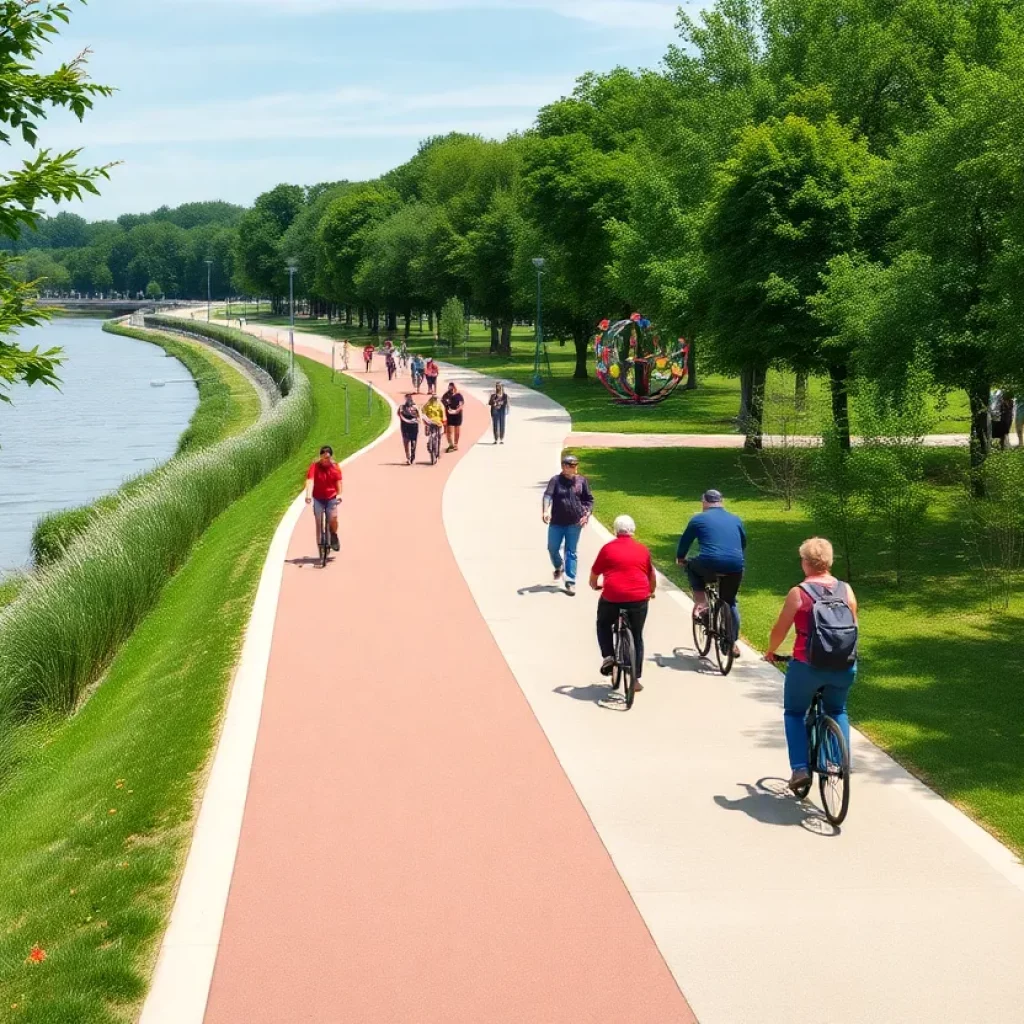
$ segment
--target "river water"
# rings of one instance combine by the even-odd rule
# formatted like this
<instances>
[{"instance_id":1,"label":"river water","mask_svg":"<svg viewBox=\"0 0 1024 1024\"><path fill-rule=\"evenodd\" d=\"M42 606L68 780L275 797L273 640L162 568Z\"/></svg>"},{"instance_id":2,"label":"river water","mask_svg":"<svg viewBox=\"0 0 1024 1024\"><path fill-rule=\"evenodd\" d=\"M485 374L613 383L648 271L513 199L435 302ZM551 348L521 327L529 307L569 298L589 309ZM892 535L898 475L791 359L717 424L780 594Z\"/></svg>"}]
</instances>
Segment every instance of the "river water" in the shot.
<instances>
[{"instance_id":1,"label":"river water","mask_svg":"<svg viewBox=\"0 0 1024 1024\"><path fill-rule=\"evenodd\" d=\"M14 404L0 403L0 574L28 565L31 533L36 522L47 511L85 504L116 489L128 478L149 470L170 458L198 403L198 392L186 369L157 346L101 331L102 320L67 318L21 332L17 341L22 347L63 348L64 361L60 369L61 391L40 385L17 385L9 392ZM163 387L153 387L152 381L165 381Z\"/></svg>"}]
</instances>

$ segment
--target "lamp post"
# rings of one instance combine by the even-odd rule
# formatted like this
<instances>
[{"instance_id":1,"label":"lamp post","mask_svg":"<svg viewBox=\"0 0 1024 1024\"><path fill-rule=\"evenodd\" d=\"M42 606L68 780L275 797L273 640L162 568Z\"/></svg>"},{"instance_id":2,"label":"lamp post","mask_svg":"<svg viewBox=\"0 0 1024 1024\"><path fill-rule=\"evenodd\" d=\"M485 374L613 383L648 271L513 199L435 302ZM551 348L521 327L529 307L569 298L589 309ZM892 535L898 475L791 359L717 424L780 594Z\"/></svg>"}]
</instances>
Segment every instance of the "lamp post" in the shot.
<instances>
[{"instance_id":1,"label":"lamp post","mask_svg":"<svg viewBox=\"0 0 1024 1024\"><path fill-rule=\"evenodd\" d=\"M289 332L291 369L292 374L294 374L294 356L295 352L294 345L294 277L298 270L297 260L294 258L290 258L287 264L287 268L289 275L290 328Z\"/></svg>"},{"instance_id":2,"label":"lamp post","mask_svg":"<svg viewBox=\"0 0 1024 1024\"><path fill-rule=\"evenodd\" d=\"M533 258L532 262L537 271L537 303L535 362L533 380L533 386L538 389L542 384L540 369L541 351L543 337L542 314L542 276L546 263L545 258Z\"/></svg>"},{"instance_id":3,"label":"lamp post","mask_svg":"<svg viewBox=\"0 0 1024 1024\"><path fill-rule=\"evenodd\" d=\"M208 269L208 297L207 322L209 323L211 319L211 303L212 299L211 282L213 259L206 259L205 262Z\"/></svg>"}]
</instances>

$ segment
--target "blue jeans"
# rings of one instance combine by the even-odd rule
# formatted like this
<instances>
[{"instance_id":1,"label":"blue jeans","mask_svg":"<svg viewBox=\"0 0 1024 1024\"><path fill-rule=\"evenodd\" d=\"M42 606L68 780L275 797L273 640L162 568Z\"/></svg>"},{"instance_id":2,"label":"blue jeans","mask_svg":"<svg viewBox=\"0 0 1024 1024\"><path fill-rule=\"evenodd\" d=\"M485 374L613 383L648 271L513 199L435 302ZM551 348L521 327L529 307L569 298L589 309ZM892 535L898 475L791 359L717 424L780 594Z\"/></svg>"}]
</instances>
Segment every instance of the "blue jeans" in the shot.
<instances>
[{"instance_id":1,"label":"blue jeans","mask_svg":"<svg viewBox=\"0 0 1024 1024\"><path fill-rule=\"evenodd\" d=\"M793 660L789 663L784 686L784 713L785 733L792 771L808 770L810 753L808 749L805 719L817 689L824 687L824 710L840 727L849 748L850 730L847 712L847 695L856 678L856 665L844 670L830 670L816 668L804 662Z\"/></svg>"},{"instance_id":2,"label":"blue jeans","mask_svg":"<svg viewBox=\"0 0 1024 1024\"><path fill-rule=\"evenodd\" d=\"M730 606L733 615L736 638L740 636L741 619L737 601L738 592L742 581L743 570L737 570L731 565L725 568L712 561L696 557L687 559L686 572L691 588L694 592L706 591L706 580L719 578L719 594L722 600Z\"/></svg>"},{"instance_id":3,"label":"blue jeans","mask_svg":"<svg viewBox=\"0 0 1024 1024\"><path fill-rule=\"evenodd\" d=\"M577 574L577 548L582 529L581 525L556 525L552 523L548 527L548 550L553 568L560 569L564 565L561 550L564 543L564 560L566 582L575 583Z\"/></svg>"}]
</instances>

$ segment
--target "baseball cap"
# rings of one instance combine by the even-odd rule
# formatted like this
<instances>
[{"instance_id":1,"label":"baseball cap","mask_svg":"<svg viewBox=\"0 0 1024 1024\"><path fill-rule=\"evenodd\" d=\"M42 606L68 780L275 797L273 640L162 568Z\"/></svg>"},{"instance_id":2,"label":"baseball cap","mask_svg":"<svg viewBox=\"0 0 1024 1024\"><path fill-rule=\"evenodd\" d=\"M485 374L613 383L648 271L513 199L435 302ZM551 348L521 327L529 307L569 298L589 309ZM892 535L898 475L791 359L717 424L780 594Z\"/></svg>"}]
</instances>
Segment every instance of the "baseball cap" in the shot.
<instances>
[{"instance_id":1,"label":"baseball cap","mask_svg":"<svg viewBox=\"0 0 1024 1024\"><path fill-rule=\"evenodd\" d=\"M569 454L564 456L561 461L563 465L579 465L579 459L575 455Z\"/></svg>"}]
</instances>

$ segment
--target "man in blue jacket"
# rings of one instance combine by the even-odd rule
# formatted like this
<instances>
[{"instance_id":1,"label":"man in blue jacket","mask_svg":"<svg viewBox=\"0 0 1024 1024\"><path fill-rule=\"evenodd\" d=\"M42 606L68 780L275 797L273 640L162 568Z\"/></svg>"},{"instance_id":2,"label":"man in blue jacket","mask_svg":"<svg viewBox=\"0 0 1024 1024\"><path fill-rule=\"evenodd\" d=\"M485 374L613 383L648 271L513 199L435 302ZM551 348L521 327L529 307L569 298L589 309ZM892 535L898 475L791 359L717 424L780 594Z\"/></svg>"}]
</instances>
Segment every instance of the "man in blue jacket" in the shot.
<instances>
[{"instance_id":1,"label":"man in blue jacket","mask_svg":"<svg viewBox=\"0 0 1024 1024\"><path fill-rule=\"evenodd\" d=\"M562 458L562 471L548 482L542 501L542 520L548 527L548 550L556 581L565 576L565 592L571 596L575 596L577 572L577 548L582 529L586 526L593 512L594 498L586 477L579 475L579 460L575 455L567 454Z\"/></svg>"},{"instance_id":2,"label":"man in blue jacket","mask_svg":"<svg viewBox=\"0 0 1024 1024\"><path fill-rule=\"evenodd\" d=\"M695 605L693 613L696 617L707 613L706 580L720 578L720 596L732 609L737 638L739 634L740 620L737 598L743 574L747 539L742 521L735 515L725 509L723 495L717 490L708 490L702 497L702 512L692 517L681 536L677 552L677 563L685 566L693 594ZM699 546L699 554L692 558L686 557L695 540ZM733 653L740 654L737 647Z\"/></svg>"}]
</instances>

